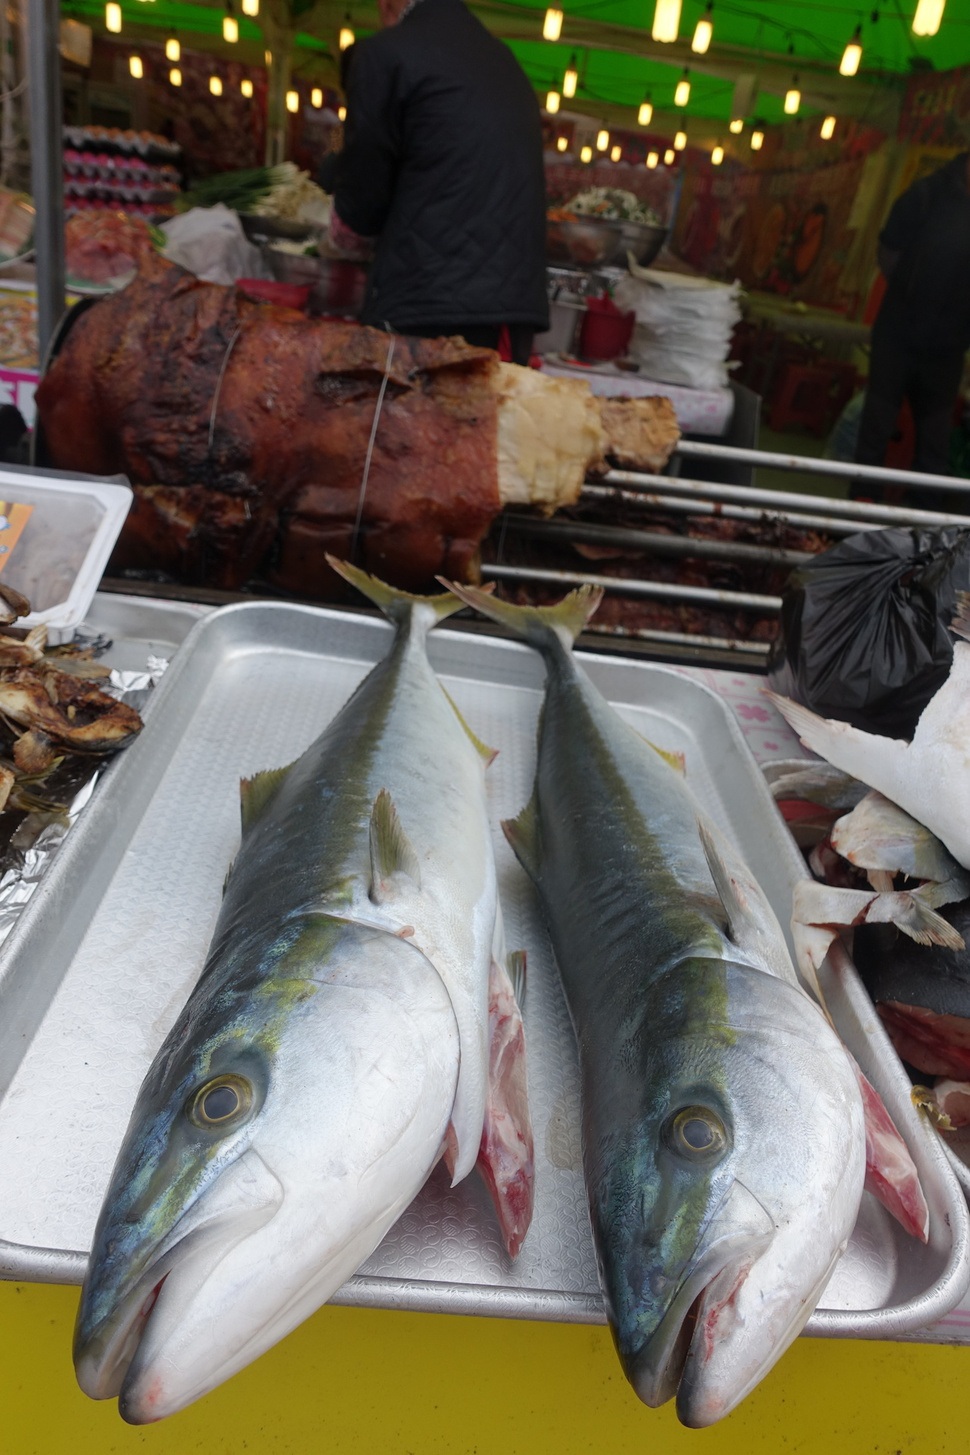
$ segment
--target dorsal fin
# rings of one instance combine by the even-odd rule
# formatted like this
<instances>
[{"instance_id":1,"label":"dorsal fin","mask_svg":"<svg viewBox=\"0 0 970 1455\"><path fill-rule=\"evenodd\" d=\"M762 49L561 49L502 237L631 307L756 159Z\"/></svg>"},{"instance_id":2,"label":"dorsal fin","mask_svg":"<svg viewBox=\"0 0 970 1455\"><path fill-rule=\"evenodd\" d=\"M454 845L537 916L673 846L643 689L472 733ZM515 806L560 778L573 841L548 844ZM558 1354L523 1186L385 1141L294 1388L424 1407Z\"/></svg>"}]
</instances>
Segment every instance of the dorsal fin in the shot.
<instances>
[{"instance_id":1,"label":"dorsal fin","mask_svg":"<svg viewBox=\"0 0 970 1455\"><path fill-rule=\"evenodd\" d=\"M480 740L468 724L463 715L446 688L439 682L441 689L457 717L462 727L476 750L485 762L486 766L490 765L498 754L498 750L489 746Z\"/></svg>"},{"instance_id":2,"label":"dorsal fin","mask_svg":"<svg viewBox=\"0 0 970 1455\"><path fill-rule=\"evenodd\" d=\"M370 821L371 901L378 904L393 896L395 881L405 877L420 889L421 876L418 857L400 822L394 803L388 790L381 789L375 800Z\"/></svg>"},{"instance_id":3,"label":"dorsal fin","mask_svg":"<svg viewBox=\"0 0 970 1455\"><path fill-rule=\"evenodd\" d=\"M515 819L503 820L501 826L506 837L518 860L534 882L538 882L539 874L539 827L537 790L535 788L528 802Z\"/></svg>"},{"instance_id":4,"label":"dorsal fin","mask_svg":"<svg viewBox=\"0 0 970 1455\"><path fill-rule=\"evenodd\" d=\"M251 778L240 780L240 789L242 828L244 833L258 820L276 793L292 765L287 765L282 768L260 772Z\"/></svg>"},{"instance_id":5,"label":"dorsal fin","mask_svg":"<svg viewBox=\"0 0 970 1455\"><path fill-rule=\"evenodd\" d=\"M516 1001L521 1009L523 1003L526 985L527 961L527 952L523 950L518 950L509 953L506 959L506 966Z\"/></svg>"},{"instance_id":6,"label":"dorsal fin","mask_svg":"<svg viewBox=\"0 0 970 1455\"><path fill-rule=\"evenodd\" d=\"M686 777L686 760L685 755L682 751L668 750L659 747L649 739L640 734L644 742L666 762L670 768L682 777Z\"/></svg>"}]
</instances>

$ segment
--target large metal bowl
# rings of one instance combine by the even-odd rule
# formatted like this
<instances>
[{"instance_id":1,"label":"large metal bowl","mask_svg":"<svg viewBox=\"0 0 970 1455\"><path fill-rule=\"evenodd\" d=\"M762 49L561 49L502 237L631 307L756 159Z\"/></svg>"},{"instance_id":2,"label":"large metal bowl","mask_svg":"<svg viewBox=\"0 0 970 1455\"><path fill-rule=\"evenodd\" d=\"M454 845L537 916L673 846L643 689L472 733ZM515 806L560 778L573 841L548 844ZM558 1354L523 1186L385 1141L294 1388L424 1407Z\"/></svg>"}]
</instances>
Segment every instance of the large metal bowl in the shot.
<instances>
[{"instance_id":1,"label":"large metal bowl","mask_svg":"<svg viewBox=\"0 0 970 1455\"><path fill-rule=\"evenodd\" d=\"M632 254L638 265L648 266L658 254L667 235L667 227L643 223L593 217L581 217L573 220L547 221L547 258L553 262L571 262L585 268L610 266L625 262L628 253Z\"/></svg>"}]
</instances>

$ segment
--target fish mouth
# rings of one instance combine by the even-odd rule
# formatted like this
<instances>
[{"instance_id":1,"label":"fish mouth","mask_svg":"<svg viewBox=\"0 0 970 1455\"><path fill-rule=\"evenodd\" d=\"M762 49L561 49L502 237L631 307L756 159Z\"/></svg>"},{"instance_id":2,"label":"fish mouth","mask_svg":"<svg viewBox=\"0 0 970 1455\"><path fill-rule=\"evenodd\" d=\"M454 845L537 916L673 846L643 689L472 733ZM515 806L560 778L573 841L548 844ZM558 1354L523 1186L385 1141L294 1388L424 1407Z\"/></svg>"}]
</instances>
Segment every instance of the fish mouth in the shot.
<instances>
[{"instance_id":1,"label":"fish mouth","mask_svg":"<svg viewBox=\"0 0 970 1455\"><path fill-rule=\"evenodd\" d=\"M108 1311L90 1331L85 1327L87 1303L97 1295L97 1268L90 1270L82 1295L75 1335L74 1357L76 1374L81 1389L93 1399L121 1398L137 1370L156 1309L165 1298L167 1281L174 1272L180 1286L195 1278L197 1287L237 1245L276 1215L283 1202L283 1187L261 1158L250 1148L219 1176L218 1180L182 1215L137 1279L117 1297Z\"/></svg>"}]
</instances>

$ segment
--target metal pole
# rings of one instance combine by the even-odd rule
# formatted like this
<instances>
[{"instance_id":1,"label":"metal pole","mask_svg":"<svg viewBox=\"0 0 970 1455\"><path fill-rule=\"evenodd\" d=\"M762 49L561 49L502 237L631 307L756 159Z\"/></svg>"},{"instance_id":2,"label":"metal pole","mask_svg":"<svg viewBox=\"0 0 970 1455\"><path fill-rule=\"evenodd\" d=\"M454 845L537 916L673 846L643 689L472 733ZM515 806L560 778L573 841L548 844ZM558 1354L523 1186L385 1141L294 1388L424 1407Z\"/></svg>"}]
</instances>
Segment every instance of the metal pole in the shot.
<instances>
[{"instance_id":1,"label":"metal pole","mask_svg":"<svg viewBox=\"0 0 970 1455\"><path fill-rule=\"evenodd\" d=\"M881 484L902 483L910 486L940 488L954 492L967 493L970 489L970 481L962 477L949 476L811 457L696 441L680 440L676 452L682 456L703 459L719 459L751 463L756 466L808 472Z\"/></svg>"},{"instance_id":2,"label":"metal pole","mask_svg":"<svg viewBox=\"0 0 970 1455\"><path fill-rule=\"evenodd\" d=\"M35 213L34 238L38 311L38 357L42 364L55 330L65 308L64 217L63 196L62 115L59 46L60 14L58 0L26 0L23 13L26 17L31 171L31 182Z\"/></svg>"},{"instance_id":3,"label":"metal pole","mask_svg":"<svg viewBox=\"0 0 970 1455\"><path fill-rule=\"evenodd\" d=\"M682 604L690 603L761 612L765 615L777 615L781 610L782 598L778 596L715 589L593 574L587 574L525 566L512 567L493 563L482 563L482 576L498 580L529 580L551 584L573 586L587 584L602 586L605 591L621 595L650 598Z\"/></svg>"}]
</instances>

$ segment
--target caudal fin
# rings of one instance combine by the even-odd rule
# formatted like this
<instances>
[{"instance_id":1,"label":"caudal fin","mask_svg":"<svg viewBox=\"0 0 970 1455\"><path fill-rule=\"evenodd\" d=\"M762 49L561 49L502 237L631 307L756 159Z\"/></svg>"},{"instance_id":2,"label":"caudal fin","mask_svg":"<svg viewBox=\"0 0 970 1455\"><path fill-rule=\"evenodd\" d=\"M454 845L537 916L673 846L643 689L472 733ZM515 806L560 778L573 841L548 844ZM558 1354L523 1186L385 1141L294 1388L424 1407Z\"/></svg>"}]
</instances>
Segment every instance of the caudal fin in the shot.
<instances>
[{"instance_id":1,"label":"caudal fin","mask_svg":"<svg viewBox=\"0 0 970 1455\"><path fill-rule=\"evenodd\" d=\"M603 594L602 588L585 585L570 593L555 605L546 607L518 606L489 596L482 589L454 583L438 578L463 603L476 609L541 651L548 651L555 642L568 650L599 605Z\"/></svg>"},{"instance_id":2,"label":"caudal fin","mask_svg":"<svg viewBox=\"0 0 970 1455\"><path fill-rule=\"evenodd\" d=\"M426 596L410 593L388 585L375 576L349 563L327 554L326 559L330 567L381 609L390 620L398 624L410 620L416 607L425 608L423 615L431 614L427 619L429 628L461 609L464 604L450 592L435 596Z\"/></svg>"}]
</instances>

